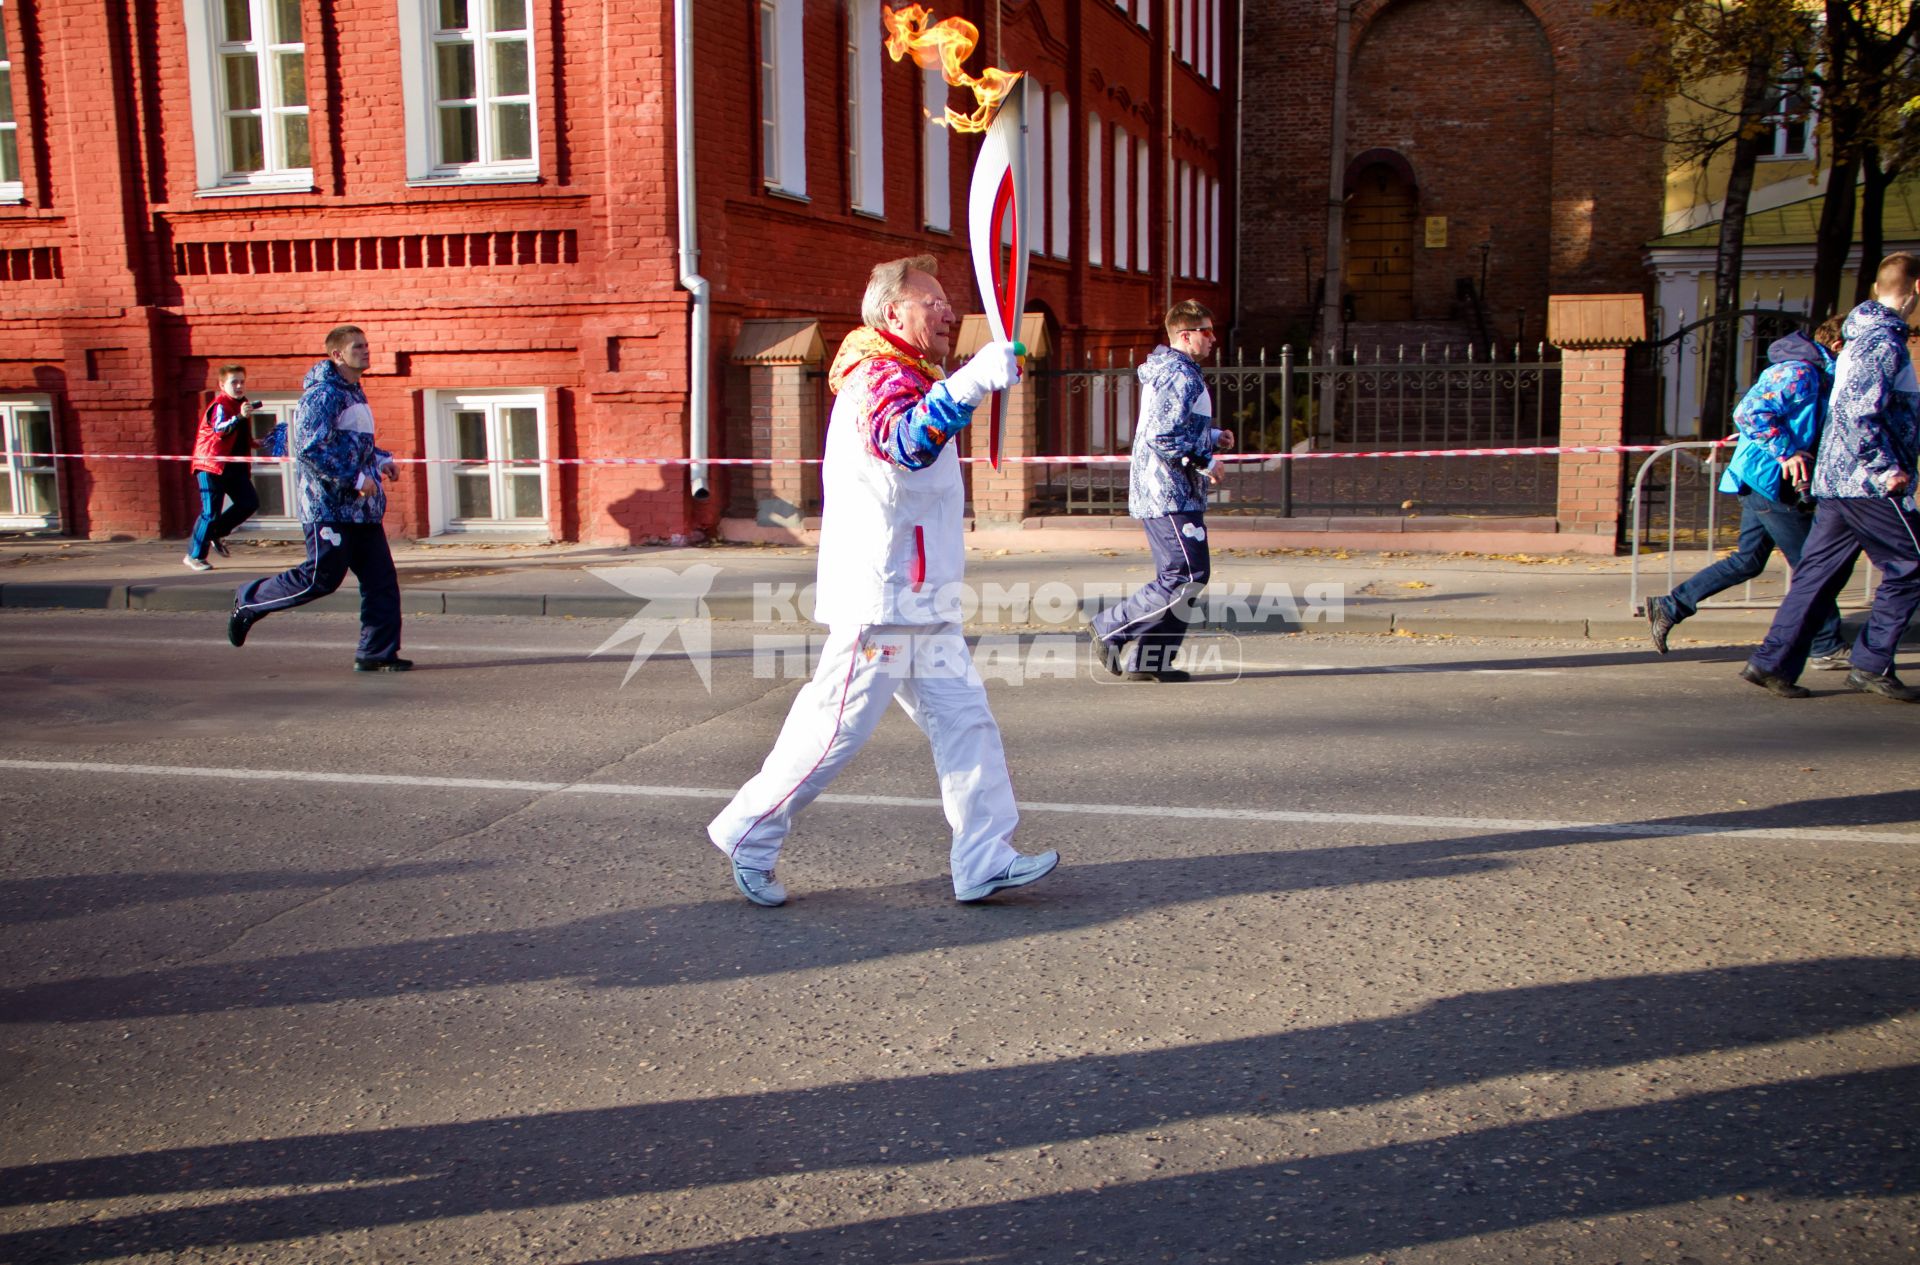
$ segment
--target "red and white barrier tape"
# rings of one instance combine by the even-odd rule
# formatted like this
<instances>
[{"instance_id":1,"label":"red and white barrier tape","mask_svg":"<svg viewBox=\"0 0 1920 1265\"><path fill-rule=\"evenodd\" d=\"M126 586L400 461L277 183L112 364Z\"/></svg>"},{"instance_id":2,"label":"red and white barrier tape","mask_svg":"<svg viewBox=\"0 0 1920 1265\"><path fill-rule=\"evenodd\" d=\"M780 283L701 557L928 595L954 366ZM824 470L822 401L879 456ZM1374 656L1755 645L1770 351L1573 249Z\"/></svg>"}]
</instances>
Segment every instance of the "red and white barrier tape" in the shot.
<instances>
[{"instance_id":1,"label":"red and white barrier tape","mask_svg":"<svg viewBox=\"0 0 1920 1265\"><path fill-rule=\"evenodd\" d=\"M1295 453L1218 454L1219 461L1228 464L1282 461L1580 454L1620 454L1656 452L1671 445L1613 444L1452 449L1387 450L1352 452L1315 451ZM821 458L785 458L669 457L546 458L530 460L396 457L392 460L398 465L513 466L711 466L822 465ZM0 456L28 458L40 462L55 460L136 460L192 462L193 455L142 453L40 453L0 451ZM1125 464L1132 460L1128 454L1060 456L1018 456L1002 454L1003 463L1047 465ZM222 462L249 464L284 464L288 457L221 457ZM986 456L962 457L963 462L986 463ZM1736 442L1737 436L1717 441L1720 446Z\"/></svg>"}]
</instances>

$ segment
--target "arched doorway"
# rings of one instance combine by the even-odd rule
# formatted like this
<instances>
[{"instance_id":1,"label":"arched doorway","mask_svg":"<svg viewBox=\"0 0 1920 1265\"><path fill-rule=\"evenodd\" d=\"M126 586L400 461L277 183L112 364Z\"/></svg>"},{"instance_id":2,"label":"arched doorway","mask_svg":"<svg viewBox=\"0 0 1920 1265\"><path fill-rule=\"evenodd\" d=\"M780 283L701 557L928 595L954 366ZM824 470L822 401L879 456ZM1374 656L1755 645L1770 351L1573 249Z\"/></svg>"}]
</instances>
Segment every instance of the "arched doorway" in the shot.
<instances>
[{"instance_id":1,"label":"arched doorway","mask_svg":"<svg viewBox=\"0 0 1920 1265\"><path fill-rule=\"evenodd\" d=\"M1352 319L1361 322L1409 321L1414 318L1413 264L1417 193L1406 163L1383 158L1362 164L1349 179L1344 213L1345 243L1345 292L1352 299Z\"/></svg>"}]
</instances>

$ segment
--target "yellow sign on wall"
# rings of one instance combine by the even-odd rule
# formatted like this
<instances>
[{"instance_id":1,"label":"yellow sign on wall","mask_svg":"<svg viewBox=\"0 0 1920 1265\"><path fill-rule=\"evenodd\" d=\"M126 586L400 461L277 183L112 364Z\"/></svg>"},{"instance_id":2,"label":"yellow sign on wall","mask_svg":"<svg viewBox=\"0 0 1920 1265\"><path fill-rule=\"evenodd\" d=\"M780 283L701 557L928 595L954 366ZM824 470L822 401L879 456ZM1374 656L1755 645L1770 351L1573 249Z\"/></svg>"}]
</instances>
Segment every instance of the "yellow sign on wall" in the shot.
<instances>
[{"instance_id":1,"label":"yellow sign on wall","mask_svg":"<svg viewBox=\"0 0 1920 1265\"><path fill-rule=\"evenodd\" d=\"M1425 246L1429 248L1443 248L1447 246L1448 238L1448 222L1445 216L1431 216L1425 218Z\"/></svg>"}]
</instances>

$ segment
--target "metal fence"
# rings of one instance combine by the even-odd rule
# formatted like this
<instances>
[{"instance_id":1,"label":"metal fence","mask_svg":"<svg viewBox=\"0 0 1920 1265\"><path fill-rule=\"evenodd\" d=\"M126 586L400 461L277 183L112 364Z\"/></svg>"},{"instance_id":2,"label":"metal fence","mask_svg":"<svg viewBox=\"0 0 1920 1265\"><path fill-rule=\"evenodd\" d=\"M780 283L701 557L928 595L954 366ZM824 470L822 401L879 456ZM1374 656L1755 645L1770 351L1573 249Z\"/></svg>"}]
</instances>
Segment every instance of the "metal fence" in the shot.
<instances>
[{"instance_id":1,"label":"metal fence","mask_svg":"<svg viewBox=\"0 0 1920 1265\"><path fill-rule=\"evenodd\" d=\"M1719 481L1733 453L1733 445L1706 441L1684 441L1641 456L1631 473L1627 531L1630 556L1629 605L1636 615L1644 613L1646 598L1665 594L1737 543L1742 509L1738 496L1717 490ZM1778 575L1770 574L1701 604L1701 609L1764 609L1777 606L1791 571ZM1872 567L1861 559L1853 581L1839 599L1843 606L1870 606L1875 579Z\"/></svg>"},{"instance_id":2,"label":"metal fence","mask_svg":"<svg viewBox=\"0 0 1920 1265\"><path fill-rule=\"evenodd\" d=\"M1445 456L1454 449L1552 445L1559 439L1560 363L1555 352L1540 344L1528 355L1518 346L1493 356L1459 348L1416 348L1334 353L1282 349L1277 358L1204 366L1218 425L1236 431L1241 452L1284 453L1422 452L1432 456L1232 463L1212 494L1213 513L1274 516L1425 513L1500 516L1552 515L1556 497L1557 458L1552 455ZM1125 455L1130 448L1139 395L1134 367L1109 361L1105 365L1039 372L1043 436L1050 455ZM1119 463L1047 466L1035 513L1105 515L1126 512L1127 468Z\"/></svg>"}]
</instances>

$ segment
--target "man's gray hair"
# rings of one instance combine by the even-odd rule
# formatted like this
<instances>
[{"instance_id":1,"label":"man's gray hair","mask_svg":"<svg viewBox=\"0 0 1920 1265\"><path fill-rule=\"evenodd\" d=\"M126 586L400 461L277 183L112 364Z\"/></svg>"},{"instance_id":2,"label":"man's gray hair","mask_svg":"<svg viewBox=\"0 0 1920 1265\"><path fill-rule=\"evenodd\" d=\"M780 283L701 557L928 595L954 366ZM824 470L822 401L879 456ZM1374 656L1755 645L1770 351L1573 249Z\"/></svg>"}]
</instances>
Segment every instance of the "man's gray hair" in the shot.
<instances>
[{"instance_id":1,"label":"man's gray hair","mask_svg":"<svg viewBox=\"0 0 1920 1265\"><path fill-rule=\"evenodd\" d=\"M872 270L862 301L861 315L863 323L876 329L886 329L886 306L905 297L908 275L914 271L937 277L938 262L933 255L924 254L880 263Z\"/></svg>"}]
</instances>

